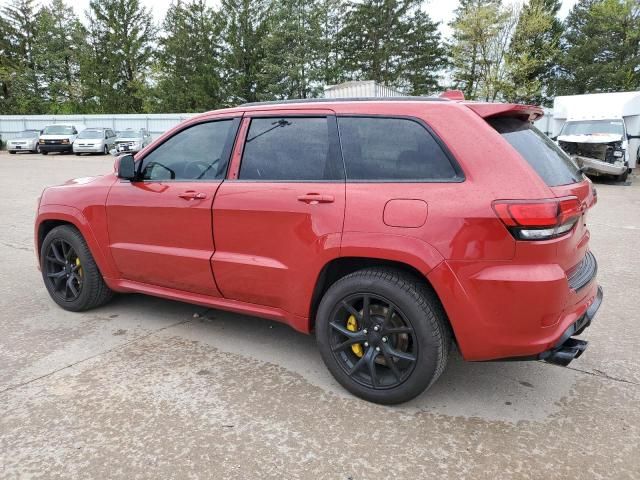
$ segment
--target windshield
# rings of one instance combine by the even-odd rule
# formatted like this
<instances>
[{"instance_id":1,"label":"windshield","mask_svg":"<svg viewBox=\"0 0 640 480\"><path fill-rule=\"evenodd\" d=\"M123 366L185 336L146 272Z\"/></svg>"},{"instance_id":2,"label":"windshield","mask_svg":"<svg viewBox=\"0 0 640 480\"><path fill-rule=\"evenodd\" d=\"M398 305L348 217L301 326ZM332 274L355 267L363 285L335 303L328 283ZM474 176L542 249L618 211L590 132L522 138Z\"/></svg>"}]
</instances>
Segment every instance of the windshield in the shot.
<instances>
[{"instance_id":1,"label":"windshield","mask_svg":"<svg viewBox=\"0 0 640 480\"><path fill-rule=\"evenodd\" d=\"M77 138L82 139L103 139L104 137L104 132L100 130L85 130L79 133Z\"/></svg>"},{"instance_id":2,"label":"windshield","mask_svg":"<svg viewBox=\"0 0 640 480\"><path fill-rule=\"evenodd\" d=\"M34 130L26 130L28 131L24 131L17 134L16 138L21 139L33 138L37 138L39 136L39 132Z\"/></svg>"},{"instance_id":3,"label":"windshield","mask_svg":"<svg viewBox=\"0 0 640 480\"><path fill-rule=\"evenodd\" d=\"M623 135L624 131L622 121L616 120L601 120L591 121L573 121L565 123L560 135L595 135L610 134Z\"/></svg>"},{"instance_id":4,"label":"windshield","mask_svg":"<svg viewBox=\"0 0 640 480\"><path fill-rule=\"evenodd\" d=\"M65 135L73 135L73 127L69 126L61 125L53 125L45 127L43 131L43 135L54 135L58 134Z\"/></svg>"},{"instance_id":5,"label":"windshield","mask_svg":"<svg viewBox=\"0 0 640 480\"><path fill-rule=\"evenodd\" d=\"M141 131L127 130L128 131L123 131L118 134L119 138L134 139L141 139L143 135Z\"/></svg>"}]
</instances>

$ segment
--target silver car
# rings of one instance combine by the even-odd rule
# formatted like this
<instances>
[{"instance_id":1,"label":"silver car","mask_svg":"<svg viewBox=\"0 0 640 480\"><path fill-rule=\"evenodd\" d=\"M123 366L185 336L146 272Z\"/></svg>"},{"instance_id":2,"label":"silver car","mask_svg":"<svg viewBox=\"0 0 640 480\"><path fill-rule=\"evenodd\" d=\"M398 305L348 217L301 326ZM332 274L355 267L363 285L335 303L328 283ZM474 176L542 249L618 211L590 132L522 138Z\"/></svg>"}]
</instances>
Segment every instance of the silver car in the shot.
<instances>
[{"instance_id":1,"label":"silver car","mask_svg":"<svg viewBox=\"0 0 640 480\"><path fill-rule=\"evenodd\" d=\"M151 137L146 129L126 129L128 130L121 131L116 141L116 153L135 153L141 150L151 142Z\"/></svg>"},{"instance_id":2,"label":"silver car","mask_svg":"<svg viewBox=\"0 0 640 480\"><path fill-rule=\"evenodd\" d=\"M94 153L107 154L115 147L116 135L112 129L104 128L87 128L78 134L73 144L73 152L77 155L84 153Z\"/></svg>"},{"instance_id":3,"label":"silver car","mask_svg":"<svg viewBox=\"0 0 640 480\"><path fill-rule=\"evenodd\" d=\"M40 149L38 141L40 133L40 130L26 130L17 134L15 138L7 141L7 149L10 154L15 154L16 152L25 151L35 153L39 153Z\"/></svg>"}]
</instances>

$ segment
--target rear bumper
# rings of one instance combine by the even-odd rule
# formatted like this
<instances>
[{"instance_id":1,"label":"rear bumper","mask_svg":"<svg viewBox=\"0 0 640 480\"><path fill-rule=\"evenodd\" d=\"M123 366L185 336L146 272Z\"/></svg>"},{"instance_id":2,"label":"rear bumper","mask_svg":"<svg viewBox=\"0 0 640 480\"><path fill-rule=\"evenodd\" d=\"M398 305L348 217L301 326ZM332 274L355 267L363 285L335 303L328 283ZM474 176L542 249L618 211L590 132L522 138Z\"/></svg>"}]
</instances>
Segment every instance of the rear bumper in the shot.
<instances>
[{"instance_id":1,"label":"rear bumper","mask_svg":"<svg viewBox=\"0 0 640 480\"><path fill-rule=\"evenodd\" d=\"M602 292L596 282L597 265L589 266L592 276L578 285L571 283L567 273L558 264L515 264L511 262L444 262L429 273L428 278L436 291L450 320L460 350L465 360L480 361L504 359L535 359L556 349L587 326L602 302Z\"/></svg>"},{"instance_id":2,"label":"rear bumper","mask_svg":"<svg viewBox=\"0 0 640 480\"><path fill-rule=\"evenodd\" d=\"M603 297L603 289L598 285L596 298L583 315L564 332L554 347L538 355L536 359L564 366L568 365L571 361L579 357L586 349L588 342L572 338L573 337L581 334L586 328L590 326L594 318L602 303Z\"/></svg>"},{"instance_id":3,"label":"rear bumper","mask_svg":"<svg viewBox=\"0 0 640 480\"><path fill-rule=\"evenodd\" d=\"M76 153L104 153L104 147L103 145L93 146L83 146L73 145L73 152Z\"/></svg>"},{"instance_id":4,"label":"rear bumper","mask_svg":"<svg viewBox=\"0 0 640 480\"><path fill-rule=\"evenodd\" d=\"M41 144L40 145L40 151L43 152L72 152L73 148L72 144L65 145Z\"/></svg>"}]
</instances>

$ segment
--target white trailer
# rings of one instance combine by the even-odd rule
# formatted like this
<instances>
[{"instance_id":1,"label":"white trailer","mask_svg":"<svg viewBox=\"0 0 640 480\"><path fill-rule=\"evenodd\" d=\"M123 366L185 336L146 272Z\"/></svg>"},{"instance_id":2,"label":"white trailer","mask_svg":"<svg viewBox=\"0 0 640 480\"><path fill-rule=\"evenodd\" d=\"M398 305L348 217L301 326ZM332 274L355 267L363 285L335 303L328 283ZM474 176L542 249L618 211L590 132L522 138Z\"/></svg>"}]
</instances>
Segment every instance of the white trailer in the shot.
<instances>
[{"instance_id":1,"label":"white trailer","mask_svg":"<svg viewBox=\"0 0 640 480\"><path fill-rule=\"evenodd\" d=\"M559 96L554 99L553 117L550 136L556 138L561 148L571 155L586 172L596 175L610 175L624 181L630 170L634 169L640 161L640 91L635 92L627 92L592 94L569 96Z\"/></svg>"}]
</instances>

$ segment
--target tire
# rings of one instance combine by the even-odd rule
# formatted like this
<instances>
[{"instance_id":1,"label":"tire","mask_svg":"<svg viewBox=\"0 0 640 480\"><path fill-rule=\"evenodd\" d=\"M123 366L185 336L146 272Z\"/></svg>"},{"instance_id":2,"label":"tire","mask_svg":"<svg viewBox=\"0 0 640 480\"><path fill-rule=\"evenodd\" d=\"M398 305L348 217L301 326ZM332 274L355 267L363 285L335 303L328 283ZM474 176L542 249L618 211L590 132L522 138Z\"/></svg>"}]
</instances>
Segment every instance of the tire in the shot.
<instances>
[{"instance_id":1,"label":"tire","mask_svg":"<svg viewBox=\"0 0 640 480\"><path fill-rule=\"evenodd\" d=\"M76 151L75 155L77 156L80 156L81 154L82 153L78 153Z\"/></svg>"},{"instance_id":2,"label":"tire","mask_svg":"<svg viewBox=\"0 0 640 480\"><path fill-rule=\"evenodd\" d=\"M618 175L614 177L616 182L626 182L629 174L629 169L628 169L622 174Z\"/></svg>"},{"instance_id":3,"label":"tire","mask_svg":"<svg viewBox=\"0 0 640 480\"><path fill-rule=\"evenodd\" d=\"M419 279L398 270L385 268L369 268L352 273L335 282L324 295L319 305L316 320L316 339L325 364L335 378L346 390L363 399L379 404L398 404L412 399L430 387L444 371L451 346L451 333L446 315L435 293ZM364 308L367 296L369 308Z\"/></svg>"},{"instance_id":4,"label":"tire","mask_svg":"<svg viewBox=\"0 0 640 480\"><path fill-rule=\"evenodd\" d=\"M44 155L48 155L49 152L45 151L42 151L41 149L41 154Z\"/></svg>"},{"instance_id":5,"label":"tire","mask_svg":"<svg viewBox=\"0 0 640 480\"><path fill-rule=\"evenodd\" d=\"M97 265L83 237L75 227L68 225L63 225L54 228L46 236L42 244L40 254L41 270L45 285L52 299L63 309L76 312L88 310L103 305L113 297L113 292L105 283ZM74 297L73 289L69 288L70 281L78 293ZM71 298L67 298L66 293L71 293ZM66 243L67 249L63 248Z\"/></svg>"},{"instance_id":6,"label":"tire","mask_svg":"<svg viewBox=\"0 0 640 480\"><path fill-rule=\"evenodd\" d=\"M36 146L35 150L32 151L32 153L37 154L41 153L40 152L40 148L38 144L36 144Z\"/></svg>"},{"instance_id":7,"label":"tire","mask_svg":"<svg viewBox=\"0 0 640 480\"><path fill-rule=\"evenodd\" d=\"M9 151L9 154L16 154L16 151Z\"/></svg>"},{"instance_id":8,"label":"tire","mask_svg":"<svg viewBox=\"0 0 640 480\"><path fill-rule=\"evenodd\" d=\"M107 145L104 146L103 155L107 155L109 154L109 150Z\"/></svg>"}]
</instances>

